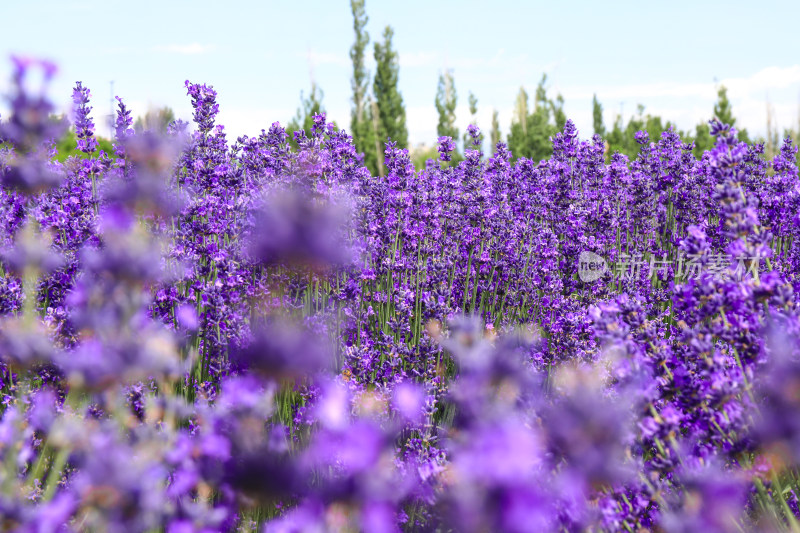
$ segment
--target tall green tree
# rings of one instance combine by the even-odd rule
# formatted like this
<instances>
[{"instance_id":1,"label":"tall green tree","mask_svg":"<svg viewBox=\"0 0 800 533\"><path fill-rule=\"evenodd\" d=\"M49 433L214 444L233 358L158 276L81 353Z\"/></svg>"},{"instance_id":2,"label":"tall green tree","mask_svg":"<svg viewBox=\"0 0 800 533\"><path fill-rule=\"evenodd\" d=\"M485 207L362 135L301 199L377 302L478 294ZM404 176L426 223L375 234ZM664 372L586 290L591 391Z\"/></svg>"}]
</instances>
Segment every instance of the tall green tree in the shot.
<instances>
[{"instance_id":1,"label":"tall green tree","mask_svg":"<svg viewBox=\"0 0 800 533\"><path fill-rule=\"evenodd\" d=\"M606 133L605 126L603 120L603 110L602 106L598 100L595 93L593 96L593 129L594 133L604 137Z\"/></svg>"},{"instance_id":2,"label":"tall green tree","mask_svg":"<svg viewBox=\"0 0 800 533\"><path fill-rule=\"evenodd\" d=\"M637 157L641 147L636 139L636 133L640 131L647 131L651 142L658 142L663 132L674 126L670 121L664 122L661 117L644 113L645 107L641 104L637 104L637 114L631 117L625 126L621 115L617 115L612 129L608 133L606 138L609 148L607 154L608 158L616 152L622 153L633 159Z\"/></svg>"},{"instance_id":3,"label":"tall green tree","mask_svg":"<svg viewBox=\"0 0 800 533\"><path fill-rule=\"evenodd\" d=\"M724 123L735 126L736 119L733 115L732 107L727 96L727 88L723 85L721 85L718 90L718 97L714 107L714 116ZM746 129L742 128L738 129L737 138L742 142L751 143Z\"/></svg>"},{"instance_id":4,"label":"tall green tree","mask_svg":"<svg viewBox=\"0 0 800 533\"><path fill-rule=\"evenodd\" d=\"M471 92L469 92L468 101L470 116L470 125L477 126L477 107L478 101L476 96ZM472 138L467 130L464 135L463 140L463 145L465 153L467 149L474 149ZM478 149L482 149L484 136L481 132L478 137Z\"/></svg>"},{"instance_id":5,"label":"tall green tree","mask_svg":"<svg viewBox=\"0 0 800 533\"><path fill-rule=\"evenodd\" d=\"M512 118L512 124L518 124L524 136L527 135L528 105L528 95L524 87L521 87L515 102L514 114Z\"/></svg>"},{"instance_id":6,"label":"tall green tree","mask_svg":"<svg viewBox=\"0 0 800 533\"><path fill-rule=\"evenodd\" d=\"M563 98L559 94L556 102L548 99L545 86L548 77L544 73L537 87L534 111L528 120L531 151L530 159L539 160L549 157L552 153L551 137L563 128L566 121L563 109ZM551 110L553 117L551 121Z\"/></svg>"},{"instance_id":7,"label":"tall green tree","mask_svg":"<svg viewBox=\"0 0 800 533\"><path fill-rule=\"evenodd\" d=\"M314 81L308 98L305 99L301 90L301 103L296 115L289 123L287 127L287 131L291 145L296 149L298 146L294 139L294 132L304 130L309 137L313 124L313 116L325 112L322 102L324 94Z\"/></svg>"},{"instance_id":8,"label":"tall green tree","mask_svg":"<svg viewBox=\"0 0 800 533\"><path fill-rule=\"evenodd\" d=\"M775 122L775 114L774 107L768 99L766 105L766 128L765 151L765 156L769 158L774 158L778 153L780 146L780 137Z\"/></svg>"},{"instance_id":9,"label":"tall green tree","mask_svg":"<svg viewBox=\"0 0 800 533\"><path fill-rule=\"evenodd\" d=\"M437 137L447 136L458 142L459 133L455 124L456 118L455 112L457 104L457 95L454 83L453 75L451 70L446 70L440 73L435 101L435 105L438 114L437 133Z\"/></svg>"},{"instance_id":10,"label":"tall green tree","mask_svg":"<svg viewBox=\"0 0 800 533\"><path fill-rule=\"evenodd\" d=\"M625 139L623 119L621 114L616 114L612 127L607 133L605 139L608 145L607 154L607 159L616 152L627 153L625 146Z\"/></svg>"},{"instance_id":11,"label":"tall green tree","mask_svg":"<svg viewBox=\"0 0 800 533\"><path fill-rule=\"evenodd\" d=\"M735 126L736 119L733 115L732 107L727 95L727 88L722 84L718 89L717 94L717 100L714 105L713 112L713 116L718 119L723 123ZM714 140L710 133L710 129L708 121L703 121L696 126L693 140L695 144L694 155L698 158L702 157L702 153L714 147ZM746 129L743 129L738 132L737 137L742 142L750 142Z\"/></svg>"},{"instance_id":12,"label":"tall green tree","mask_svg":"<svg viewBox=\"0 0 800 533\"><path fill-rule=\"evenodd\" d=\"M497 143L501 141L501 135L499 123L498 111L494 108L492 116L492 124L490 134L491 149L491 153L494 155Z\"/></svg>"},{"instance_id":13,"label":"tall green tree","mask_svg":"<svg viewBox=\"0 0 800 533\"><path fill-rule=\"evenodd\" d=\"M528 98L528 94L524 87L520 87L515 103L513 114L507 141L509 149L516 158L523 157L528 151L528 130L527 126L528 122L528 109L529 103Z\"/></svg>"},{"instance_id":14,"label":"tall green tree","mask_svg":"<svg viewBox=\"0 0 800 533\"><path fill-rule=\"evenodd\" d=\"M646 130L646 126L647 119L644 115L644 105L638 103L637 108L637 114L630 117L629 122L623 127L622 118L620 115L614 123L614 128L609 139L609 155L619 151L632 159L636 158L640 150L640 146L636 140L635 134L640 131Z\"/></svg>"},{"instance_id":15,"label":"tall green tree","mask_svg":"<svg viewBox=\"0 0 800 533\"><path fill-rule=\"evenodd\" d=\"M558 131L563 131L567 120L566 114L563 108L564 106L564 97L559 93L554 100L549 100L548 103L552 112L557 132Z\"/></svg>"},{"instance_id":16,"label":"tall green tree","mask_svg":"<svg viewBox=\"0 0 800 533\"><path fill-rule=\"evenodd\" d=\"M566 122L566 116L563 110L564 101L560 94L554 100L548 98L545 86L547 78L544 74L536 89L533 113L528 114L528 97L523 87L520 91L515 107L515 111L508 137L508 145L515 158L524 157L537 161L549 157L552 153L552 146L550 138L562 128Z\"/></svg>"},{"instance_id":17,"label":"tall green tree","mask_svg":"<svg viewBox=\"0 0 800 533\"><path fill-rule=\"evenodd\" d=\"M138 134L146 130L166 132L169 124L175 120L175 115L173 110L167 106L157 109L151 109L147 111L144 117L138 117L134 123L134 129Z\"/></svg>"},{"instance_id":18,"label":"tall green tree","mask_svg":"<svg viewBox=\"0 0 800 533\"><path fill-rule=\"evenodd\" d=\"M714 145L714 140L710 133L710 128L708 122L701 122L695 126L695 134L693 139L691 139L695 144L693 152L696 158L700 159L705 151L710 150Z\"/></svg>"},{"instance_id":19,"label":"tall green tree","mask_svg":"<svg viewBox=\"0 0 800 533\"><path fill-rule=\"evenodd\" d=\"M718 98L714 106L714 116L723 123L734 127L736 120L732 113L732 107L727 96L727 88L723 85L721 85L718 90Z\"/></svg>"},{"instance_id":20,"label":"tall green tree","mask_svg":"<svg viewBox=\"0 0 800 533\"><path fill-rule=\"evenodd\" d=\"M388 25L383 32L383 43L375 43L374 50L374 56L376 63L376 72L373 85L373 90L378 114L377 119L377 128L378 138L382 144L388 138L397 143L398 147L407 148L408 142L408 132L406 124L406 113L405 108L398 84L399 80L399 64L398 53L392 48L393 29Z\"/></svg>"},{"instance_id":21,"label":"tall green tree","mask_svg":"<svg viewBox=\"0 0 800 533\"><path fill-rule=\"evenodd\" d=\"M369 43L369 35L365 29L368 19L365 10L365 0L351 0L351 10L353 17L353 25L355 36L355 40L350 50L350 56L353 66L353 75L351 81L352 95L351 123L350 127L356 149L360 153L364 153L364 163L373 175L378 173L378 158L382 158L382 151L375 151L375 136L371 111L372 107L369 91L369 74L366 68L365 61L366 50Z\"/></svg>"},{"instance_id":22,"label":"tall green tree","mask_svg":"<svg viewBox=\"0 0 800 533\"><path fill-rule=\"evenodd\" d=\"M58 161L63 162L70 157L87 158L92 157L92 154L87 154L77 149L77 139L74 128L69 128L64 133L56 142L56 155L54 159ZM104 151L108 154L114 154L112 142L108 139L97 136L98 145L98 149ZM2 147L3 143L0 143L0 147Z\"/></svg>"}]
</instances>

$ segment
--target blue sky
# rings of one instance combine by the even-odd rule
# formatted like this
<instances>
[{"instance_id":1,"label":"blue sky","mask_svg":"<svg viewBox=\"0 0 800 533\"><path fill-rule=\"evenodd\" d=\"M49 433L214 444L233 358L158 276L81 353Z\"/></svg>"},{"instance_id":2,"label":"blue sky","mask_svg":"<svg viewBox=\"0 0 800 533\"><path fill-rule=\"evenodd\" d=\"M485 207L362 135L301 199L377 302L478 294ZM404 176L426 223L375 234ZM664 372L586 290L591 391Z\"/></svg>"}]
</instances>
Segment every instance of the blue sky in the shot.
<instances>
[{"instance_id":1,"label":"blue sky","mask_svg":"<svg viewBox=\"0 0 800 533\"><path fill-rule=\"evenodd\" d=\"M595 92L604 106L607 127L620 111L626 120L643 103L645 111L675 121L680 129L693 128L696 123L710 117L718 82L728 86L735 116L751 133L764 134L768 100L774 108L778 126L797 128L800 97L800 56L797 35L800 18L800 2L783 1L739 2L629 2L415 1L394 2L367 0L368 28L371 38L368 67L373 71L372 46L388 23L394 28L394 45L400 56L400 86L407 109L411 144L435 142L436 114L434 102L439 72L452 68L459 100L457 115L462 132L468 122L467 95L470 90L478 97L478 124L488 131L493 108L499 110L502 133L508 132L515 97L522 85L532 93L543 73L547 73L549 95L563 94L567 115L575 121L584 137L591 134L591 98ZM168 105L186 120L192 114L183 80L213 84L219 94L220 118L230 135L255 134L276 120L284 124L296 113L302 91L308 94L312 77L322 89L329 117L349 127L351 65L348 52L354 38L349 0L299 2L174 0L123 2L115 0L2 0L3 31L0 35L0 55L18 54L52 59L61 67L49 94L66 111L74 82L80 80L92 90L96 115L109 113L110 83L137 116L151 107ZM10 62L0 59L0 92L5 93L10 73Z\"/></svg>"}]
</instances>

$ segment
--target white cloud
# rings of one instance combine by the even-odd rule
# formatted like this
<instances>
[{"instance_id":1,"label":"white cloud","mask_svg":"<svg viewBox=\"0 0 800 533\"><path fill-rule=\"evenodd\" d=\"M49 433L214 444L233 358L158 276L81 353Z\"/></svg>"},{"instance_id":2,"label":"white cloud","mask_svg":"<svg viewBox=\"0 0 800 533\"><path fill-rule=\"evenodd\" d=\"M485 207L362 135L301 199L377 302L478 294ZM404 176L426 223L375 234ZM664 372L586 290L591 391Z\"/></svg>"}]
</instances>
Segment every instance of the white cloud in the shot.
<instances>
[{"instance_id":1,"label":"white cloud","mask_svg":"<svg viewBox=\"0 0 800 533\"><path fill-rule=\"evenodd\" d=\"M289 119L294 116L296 110L288 107L280 108L232 108L228 106L220 106L220 111L215 123L224 125L226 134L230 142L242 135L257 136L262 129L268 130L273 122L278 121L285 127Z\"/></svg>"},{"instance_id":2,"label":"white cloud","mask_svg":"<svg viewBox=\"0 0 800 533\"><path fill-rule=\"evenodd\" d=\"M257 136L263 130L268 130L272 123L277 121L285 128L291 119L295 117L297 111L297 107L249 108L221 106L216 122L225 126L225 132L230 143L241 135ZM349 130L349 108L337 107L333 108L326 108L326 117L329 122L335 121L338 126Z\"/></svg>"},{"instance_id":3,"label":"white cloud","mask_svg":"<svg viewBox=\"0 0 800 533\"><path fill-rule=\"evenodd\" d=\"M607 130L612 127L617 114L622 111L625 123L634 114L638 103L645 105L645 113L670 121L680 130L693 132L697 124L710 118L720 84L726 86L738 127L747 129L751 136L763 136L766 131L767 100L773 105L775 126L779 133L788 128L797 129L800 124L800 64L784 67L772 66L761 69L748 76L724 78L716 82L665 82L604 85L567 85L562 83L559 87L548 86L548 95L555 96L559 91L565 98L565 111L570 119L574 121L584 139L592 136L592 97L596 93L604 108L604 120ZM411 145L435 143L438 117L432 102L428 105L408 108L408 125ZM479 91L478 124L487 136L491 127L492 103L482 100ZM513 111L513 99L498 106L500 128L504 138L508 133ZM463 134L470 118L465 95L459 94L459 104L456 114L458 128ZM499 53L493 60L494 64L505 64L512 59ZM553 71L558 65L552 63L547 70ZM517 62L524 63L524 57L516 57Z\"/></svg>"},{"instance_id":4,"label":"white cloud","mask_svg":"<svg viewBox=\"0 0 800 533\"><path fill-rule=\"evenodd\" d=\"M635 98L642 99L662 97L671 97L682 98L691 97L716 98L717 89L718 85L724 85L728 90L728 95L732 98L741 97L758 93L762 95L767 91L777 89L784 89L800 83L800 64L787 67L767 67L748 77L742 78L730 78L722 79L718 83L710 82L692 82L688 83L668 82L662 82L642 84L625 84L601 86L577 86L565 88L562 93L566 99L591 99L593 94L597 94L599 99L622 99Z\"/></svg>"},{"instance_id":5,"label":"white cloud","mask_svg":"<svg viewBox=\"0 0 800 533\"><path fill-rule=\"evenodd\" d=\"M329 52L321 52L311 49L303 56L307 58L311 65L316 66L323 65L348 66L350 63L349 57L345 54Z\"/></svg>"},{"instance_id":6,"label":"white cloud","mask_svg":"<svg viewBox=\"0 0 800 533\"><path fill-rule=\"evenodd\" d=\"M453 69L457 87L465 83L482 82L490 79L497 84L511 84L517 86L528 82L532 84L538 82L543 72L552 75L561 62L543 63L525 53L508 54L504 49L499 49L491 55L452 55L446 51L432 50L425 50L413 52L399 52L399 60L401 71L407 68L434 69L437 74L445 70Z\"/></svg>"},{"instance_id":7,"label":"white cloud","mask_svg":"<svg viewBox=\"0 0 800 533\"><path fill-rule=\"evenodd\" d=\"M436 129L438 121L438 113L433 104L421 106L412 106L407 108L407 124L409 131L409 146L423 145L431 146L436 144L438 138ZM492 117L494 108L479 105L476 117L477 124L486 139L488 139L491 128ZM461 142L472 117L467 104L457 105L456 112L456 124L460 138L456 140ZM507 135L513 109L509 107L498 109L498 120L503 137ZM488 142L483 148L488 150Z\"/></svg>"},{"instance_id":8,"label":"white cloud","mask_svg":"<svg viewBox=\"0 0 800 533\"><path fill-rule=\"evenodd\" d=\"M763 135L766 130L766 101L772 102L777 130L798 127L798 97L800 93L800 64L785 67L771 66L762 69L749 76L724 78L716 82L665 82L630 84L600 85L578 85L562 87L561 92L565 98L565 111L577 124L591 127L591 99L595 93L604 107L604 119L607 128L611 127L616 116L621 110L625 121L636 112L637 103L645 104L645 112L673 122L680 129L693 131L696 124L710 118L720 84L728 88L728 94L739 128L747 128L752 135Z\"/></svg>"},{"instance_id":9,"label":"white cloud","mask_svg":"<svg viewBox=\"0 0 800 533\"><path fill-rule=\"evenodd\" d=\"M184 44L180 44L158 45L151 48L151 51L172 53L184 55L196 55L210 52L216 49L216 45L206 45L195 42L194 43Z\"/></svg>"},{"instance_id":10,"label":"white cloud","mask_svg":"<svg viewBox=\"0 0 800 533\"><path fill-rule=\"evenodd\" d=\"M412 146L419 144L425 144L430 145L436 142L436 126L438 122L438 114L432 102L430 105L416 106L408 106L406 109L406 124L409 131L409 144Z\"/></svg>"},{"instance_id":11,"label":"white cloud","mask_svg":"<svg viewBox=\"0 0 800 533\"><path fill-rule=\"evenodd\" d=\"M439 62L439 52L422 51L418 52L399 52L399 60L400 68L409 68L431 66Z\"/></svg>"},{"instance_id":12,"label":"white cloud","mask_svg":"<svg viewBox=\"0 0 800 533\"><path fill-rule=\"evenodd\" d=\"M763 94L765 91L785 89L794 85L800 84L800 65L795 65L788 67L778 67L774 66L765 68L751 76L746 78L730 78L720 82L727 87L731 96L751 95L757 93Z\"/></svg>"},{"instance_id":13,"label":"white cloud","mask_svg":"<svg viewBox=\"0 0 800 533\"><path fill-rule=\"evenodd\" d=\"M100 2L84 1L78 1L76 2L70 2L56 3L48 8L51 9L58 10L65 13L73 14L77 12L90 12L102 8Z\"/></svg>"}]
</instances>

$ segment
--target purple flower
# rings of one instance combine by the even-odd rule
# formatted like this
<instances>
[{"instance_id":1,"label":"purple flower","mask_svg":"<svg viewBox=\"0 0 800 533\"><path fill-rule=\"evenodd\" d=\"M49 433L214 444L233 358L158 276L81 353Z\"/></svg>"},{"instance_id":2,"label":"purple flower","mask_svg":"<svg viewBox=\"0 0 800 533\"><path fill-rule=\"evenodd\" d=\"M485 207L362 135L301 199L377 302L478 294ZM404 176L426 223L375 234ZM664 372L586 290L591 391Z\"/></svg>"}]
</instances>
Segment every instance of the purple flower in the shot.
<instances>
[{"instance_id":1,"label":"purple flower","mask_svg":"<svg viewBox=\"0 0 800 533\"><path fill-rule=\"evenodd\" d=\"M188 94L192 99L192 104L195 110L194 115L194 120L201 135L208 135L214 127L214 120L219 111L219 106L216 102L217 93L212 86L197 84L193 84L186 80L185 85Z\"/></svg>"},{"instance_id":2,"label":"purple flower","mask_svg":"<svg viewBox=\"0 0 800 533\"><path fill-rule=\"evenodd\" d=\"M84 342L75 349L58 355L57 362L63 370L72 386L93 391L102 391L120 384L130 384L151 379L174 380L185 370L179 358L174 340L167 331L156 326L144 326L136 333L146 340L138 341L136 337L103 342L96 339Z\"/></svg>"},{"instance_id":3,"label":"purple flower","mask_svg":"<svg viewBox=\"0 0 800 533\"><path fill-rule=\"evenodd\" d=\"M481 144L483 139L480 130L477 125L473 124L469 124L467 128L467 133L471 141L472 146L476 148L476 149L480 149Z\"/></svg>"},{"instance_id":4,"label":"purple flower","mask_svg":"<svg viewBox=\"0 0 800 533\"><path fill-rule=\"evenodd\" d=\"M28 414L28 419L31 425L35 430L48 433L53 423L61 410L56 398L56 394L50 389L42 389L36 393L32 400L32 405Z\"/></svg>"},{"instance_id":5,"label":"purple flower","mask_svg":"<svg viewBox=\"0 0 800 533\"><path fill-rule=\"evenodd\" d=\"M108 204L124 206L128 209L141 213L167 215L176 214L184 203L184 197L174 187L170 187L170 177L178 162L179 156L186 145L186 139L179 136L170 136L151 131L138 135L127 135L118 141L120 150L129 166L123 175L113 176L105 186L103 193L103 201Z\"/></svg>"},{"instance_id":6,"label":"purple flower","mask_svg":"<svg viewBox=\"0 0 800 533\"><path fill-rule=\"evenodd\" d=\"M115 97L118 103L118 108L114 126L114 147L116 156L122 159L125 155L125 151L124 146L127 139L135 133L132 127L133 121L130 110L124 104L120 96Z\"/></svg>"},{"instance_id":7,"label":"purple flower","mask_svg":"<svg viewBox=\"0 0 800 533\"><path fill-rule=\"evenodd\" d=\"M73 455L73 461L78 470L71 482L71 492L79 496L81 508L92 511L87 514L85 527L110 531L138 531L150 529L162 522L164 504L166 500L165 489L167 474L166 467L151 455L145 454L125 442L119 442L108 424L103 424L100 430L87 436L87 449Z\"/></svg>"},{"instance_id":8,"label":"purple flower","mask_svg":"<svg viewBox=\"0 0 800 533\"><path fill-rule=\"evenodd\" d=\"M424 416L424 412L426 397L424 390L418 385L412 382L402 382L394 386L392 402L394 409L402 416L404 420L413 425L419 423Z\"/></svg>"},{"instance_id":9,"label":"purple flower","mask_svg":"<svg viewBox=\"0 0 800 533\"><path fill-rule=\"evenodd\" d=\"M283 454L277 454L268 448L264 447L233 454L225 466L224 482L247 497L267 503L280 499L288 499L302 489L299 477L290 458Z\"/></svg>"},{"instance_id":10,"label":"purple flower","mask_svg":"<svg viewBox=\"0 0 800 533\"><path fill-rule=\"evenodd\" d=\"M440 160L446 162L451 160L451 153L456 149L456 145L451 137L444 136L438 138L438 150L440 154Z\"/></svg>"},{"instance_id":11,"label":"purple flower","mask_svg":"<svg viewBox=\"0 0 800 533\"><path fill-rule=\"evenodd\" d=\"M85 153L90 154L96 151L98 144L97 140L94 135L94 124L89 115L92 109L88 104L91 95L89 89L82 86L81 81L77 82L72 94L75 131L79 150Z\"/></svg>"},{"instance_id":12,"label":"purple flower","mask_svg":"<svg viewBox=\"0 0 800 533\"><path fill-rule=\"evenodd\" d=\"M314 196L310 193L295 189L289 189L275 192L269 194L262 208L253 214L254 222L249 237L250 243L249 247L250 255L262 264L291 264L333 266L349 265L354 259L352 250L347 241L347 233L350 222L349 210L344 202Z\"/></svg>"},{"instance_id":13,"label":"purple flower","mask_svg":"<svg viewBox=\"0 0 800 533\"><path fill-rule=\"evenodd\" d=\"M178 307L175 312L177 322L183 327L194 332L198 328L200 323L196 311L193 307L184 304Z\"/></svg>"},{"instance_id":14,"label":"purple flower","mask_svg":"<svg viewBox=\"0 0 800 533\"><path fill-rule=\"evenodd\" d=\"M721 471L715 464L684 467L679 474L680 492L672 496L676 499L669 508L663 510L661 525L666 533L687 533L699 531L707 531L713 533L723 533L740 531L741 527L738 523L742 515L746 499L746 487L741 476L733 472Z\"/></svg>"},{"instance_id":15,"label":"purple flower","mask_svg":"<svg viewBox=\"0 0 800 533\"><path fill-rule=\"evenodd\" d=\"M0 319L0 361L14 369L29 369L38 364L51 363L57 351L51 339L52 333L48 330L46 325L35 319L33 321L11 316Z\"/></svg>"},{"instance_id":16,"label":"purple flower","mask_svg":"<svg viewBox=\"0 0 800 533\"><path fill-rule=\"evenodd\" d=\"M254 339L242 348L234 348L230 357L233 363L253 372L279 379L300 378L333 369L333 353L328 340L320 333L284 320L276 320L257 330Z\"/></svg>"},{"instance_id":17,"label":"purple flower","mask_svg":"<svg viewBox=\"0 0 800 533\"><path fill-rule=\"evenodd\" d=\"M4 170L0 168L0 182L6 187L30 195L36 194L59 187L64 180L64 174L62 168L54 163L47 161L42 157L32 156L13 161Z\"/></svg>"},{"instance_id":18,"label":"purple flower","mask_svg":"<svg viewBox=\"0 0 800 533\"><path fill-rule=\"evenodd\" d=\"M10 143L22 153L27 153L41 148L42 144L56 140L66 128L64 123L51 117L55 109L52 103L46 98L45 93L49 84L57 69L53 63L47 61L16 57L11 57L14 67L12 83L15 92L9 96L12 114L7 122L0 122L0 139ZM32 66L39 67L43 73L43 82L37 95L31 94L26 88L25 82L29 71Z\"/></svg>"},{"instance_id":19,"label":"purple flower","mask_svg":"<svg viewBox=\"0 0 800 533\"><path fill-rule=\"evenodd\" d=\"M563 460L566 467L585 480L587 487L597 484L612 484L624 481L632 474L631 465L625 464L626 447L631 441L630 414L625 406L603 397L598 391L592 391L591 386L581 385L561 397L557 397L541 407L542 428L549 448L556 462Z\"/></svg>"},{"instance_id":20,"label":"purple flower","mask_svg":"<svg viewBox=\"0 0 800 533\"><path fill-rule=\"evenodd\" d=\"M42 274L49 274L61 267L64 263L63 257L52 249L50 239L44 235L35 235L33 228L29 225L22 229L22 234L17 240L14 246L0 251L0 257L10 271L22 276L27 270Z\"/></svg>"},{"instance_id":21,"label":"purple flower","mask_svg":"<svg viewBox=\"0 0 800 533\"><path fill-rule=\"evenodd\" d=\"M132 119L130 110L125 106L122 100L119 96L114 97L118 103L118 109L115 121L115 140L118 142L123 143L127 137L134 134L134 131L132 127L133 120Z\"/></svg>"}]
</instances>

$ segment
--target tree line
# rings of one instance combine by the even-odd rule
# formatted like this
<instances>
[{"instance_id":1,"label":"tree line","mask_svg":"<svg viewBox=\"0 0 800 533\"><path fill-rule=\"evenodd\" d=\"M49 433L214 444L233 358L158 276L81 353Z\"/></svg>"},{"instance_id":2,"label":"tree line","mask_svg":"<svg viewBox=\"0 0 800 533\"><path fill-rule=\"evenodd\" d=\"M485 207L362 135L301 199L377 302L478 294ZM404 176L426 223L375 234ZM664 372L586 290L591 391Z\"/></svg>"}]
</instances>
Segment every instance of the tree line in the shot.
<instances>
[{"instance_id":1,"label":"tree line","mask_svg":"<svg viewBox=\"0 0 800 533\"><path fill-rule=\"evenodd\" d=\"M374 43L375 74L372 78L366 68L366 55L370 40L366 27L368 20L364 0L351 0L354 40L350 53L353 68L351 82L352 89L350 131L357 150L364 155L364 163L374 175L385 175L382 165L384 142L389 138L401 147L409 148L404 102L398 86L399 78L398 52L392 46L393 29L389 25L384 28L382 41ZM488 129L489 150L493 152L497 142L504 140L516 158L545 159L553 153L550 138L563 129L567 119L564 109L564 98L559 94L552 96L547 93L547 76L543 75L533 94L521 87L515 101L511 123L505 138L501 132L497 110L493 108L492 121ZM593 133L601 135L607 144L607 157L618 151L633 159L640 149L634 135L641 130L647 131L653 141L669 128L674 128L685 142L694 144L697 157L714 145L707 121L699 122L693 130L681 131L670 121L646 112L641 103L626 124L618 113L610 127L604 125L602 105L595 94L593 98ZM460 145L453 157L452 165L463 159L464 148L470 145L467 132L460 133L456 125L456 108L458 99L453 70L440 72L434 103L438 114L437 135L450 137ZM311 127L313 114L324 111L321 90L313 83L308 98L301 97L301 106L288 128L290 132ZM725 86L719 86L712 116L732 126L737 124ZM766 138L753 140L764 142L767 155L774 155L778 151L781 141L768 105ZM411 153L417 168L423 168L426 160L437 156L436 145ZM469 91L468 102L471 124L477 124L478 98ZM800 137L800 119L797 128L783 131L797 141ZM739 140L752 142L746 129L739 129Z\"/></svg>"},{"instance_id":2,"label":"tree line","mask_svg":"<svg viewBox=\"0 0 800 533\"><path fill-rule=\"evenodd\" d=\"M387 24L380 38L372 47L375 69L374 73L367 71L366 61L371 38L366 28L369 19L366 12L365 0L351 0L350 5L353 19L354 41L349 52L352 63L350 131L357 151L363 155L364 163L373 175L384 176L383 153L385 140L390 139L402 148L409 148L405 106L399 87L399 55L393 45L394 29ZM550 138L563 129L567 119L562 95L548 95L547 78L544 74L531 95L521 86L514 103L511 123L505 136L501 131L497 109L493 109L490 126L481 125L481 129L488 132L488 150L491 154L499 141L505 141L515 158L523 157L538 161L549 157L552 152ZM646 130L653 141L670 127L675 128L684 141L695 145L694 151L698 157L714 145L707 121L698 122L693 131L679 131L671 121L645 112L643 104L625 123L621 114L617 114L609 128L604 123L602 105L595 94L592 101L593 133L601 135L606 143L607 158L618 151L633 159L640 149L634 135L641 130ZM456 125L456 110L458 99L453 69L440 72L434 100L438 116L436 135L450 137L458 145L450 164L456 164L463 159L464 148L471 145L467 132L460 132ZM313 80L308 94L300 93L301 103L296 115L287 125L291 143L296 144L291 134L300 130L310 131L314 115L324 112L323 91ZM746 142L759 141L764 143L767 156L772 156L779 150L782 137L775 126L774 110L767 104L767 133L765 138L750 139L746 130L740 128L739 139ZM137 120L134 129L154 128L163 130L174 117L172 110L166 107L149 111ZM719 86L712 116L732 126L737 124L725 87ZM427 159L439 156L434 144L424 149L411 150L412 160L418 169L423 168ZM77 154L75 136L68 134L59 143L59 158ZM478 100L475 94L468 92L467 100L471 124L477 125ZM782 134L800 142L800 117L796 128L785 130Z\"/></svg>"}]
</instances>

